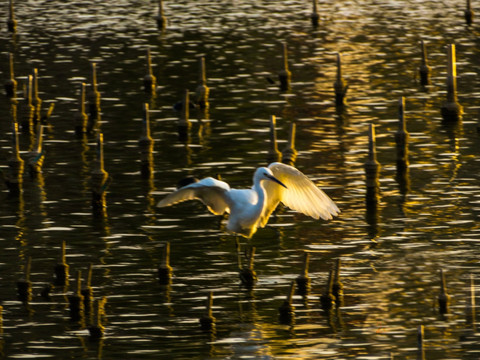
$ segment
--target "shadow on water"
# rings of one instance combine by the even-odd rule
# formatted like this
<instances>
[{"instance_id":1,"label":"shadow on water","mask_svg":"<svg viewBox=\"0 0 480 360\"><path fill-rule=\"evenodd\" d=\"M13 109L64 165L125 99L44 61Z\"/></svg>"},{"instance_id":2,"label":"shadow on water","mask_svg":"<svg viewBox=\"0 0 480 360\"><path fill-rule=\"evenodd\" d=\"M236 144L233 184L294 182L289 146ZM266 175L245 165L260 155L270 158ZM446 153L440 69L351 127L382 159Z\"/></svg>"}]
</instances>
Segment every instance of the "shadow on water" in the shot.
<instances>
[{"instance_id":1,"label":"shadow on water","mask_svg":"<svg viewBox=\"0 0 480 360\"><path fill-rule=\"evenodd\" d=\"M43 2L15 3L16 32L10 32L5 24L0 32L1 78L6 82L13 72L16 82L16 97L0 101L0 169L10 182L0 189L0 354L7 357L134 358L290 358L355 359L417 358L417 326L424 325L424 356L429 359L478 358L479 339L470 313L470 274L477 280L479 230L478 140L477 25L466 26L459 5L436 1L318 3L319 24L312 28L309 4L296 0L281 4L269 1L163 1L163 13L169 24L157 29L157 2L123 1L114 3L90 0L82 3ZM255 272L258 279L250 289L241 285L235 239L224 233L224 219L207 213L202 204L190 202L160 210L154 205L184 177L219 176L234 187L249 187L254 169L268 160L271 115L275 116L279 151L285 148L293 122L296 128L296 166L315 181L336 202L343 213L332 221L316 221L280 206L265 229L260 229L247 245L255 247ZM102 304L100 315L89 314L83 323L70 319L68 299L76 290L75 273L86 273L89 264L93 265L91 287L94 302ZM458 122L443 121L440 108L445 99L447 70L446 45L456 44L458 101L465 111ZM190 107L190 127L183 138L178 135L180 112L174 109L188 89L192 105L199 82L198 70L200 57L205 59L209 106L205 109ZM75 133L83 82L87 93L92 88L92 67L96 72L100 118L95 131ZM301 271L304 250L310 252L308 294L292 293L290 322L280 322L278 311L289 287ZM320 306L331 269L340 258L344 297L341 305L325 310ZM365 173L370 125L375 125L377 161L380 165L375 196L370 196ZM398 126L398 101L405 96L405 116L408 133L408 166L398 166L395 136ZM44 124L43 132L41 172L30 177L28 163L38 140L33 109ZM98 168L98 132L103 134L103 169L98 206L92 208L92 181ZM334 85L337 74L337 54L341 54L342 76L349 89L342 105L335 102ZM440 290L439 273L443 268L451 301L448 314L440 315L437 299ZM64 241L70 281L55 285L54 273ZM23 278L30 257L31 300L19 302L15 284ZM170 245L171 280L162 285L157 277L167 241ZM205 313L205 300L212 291L212 316L216 318L214 331L202 330L199 320ZM287 42L290 87L283 92L277 79L284 63L282 44ZM18 174L12 123L12 102L16 105L19 157L25 161L23 173ZM420 85L421 39L427 50L431 83ZM156 83L145 93L143 81L148 68L147 49ZM106 330L102 339L93 339L87 328L98 325ZM139 139L152 137L146 148L139 148ZM9 19L8 6L1 7L0 18ZM39 83L36 93L32 87L35 73Z\"/></svg>"}]
</instances>

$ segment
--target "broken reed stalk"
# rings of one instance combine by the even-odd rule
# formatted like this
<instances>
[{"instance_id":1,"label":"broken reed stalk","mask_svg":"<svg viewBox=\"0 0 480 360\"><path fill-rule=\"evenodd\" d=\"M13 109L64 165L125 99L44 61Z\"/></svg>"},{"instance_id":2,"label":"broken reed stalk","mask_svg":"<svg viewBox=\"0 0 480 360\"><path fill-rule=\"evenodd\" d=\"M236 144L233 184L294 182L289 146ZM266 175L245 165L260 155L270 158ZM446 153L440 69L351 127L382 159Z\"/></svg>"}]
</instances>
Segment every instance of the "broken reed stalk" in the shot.
<instances>
[{"instance_id":1,"label":"broken reed stalk","mask_svg":"<svg viewBox=\"0 0 480 360\"><path fill-rule=\"evenodd\" d=\"M85 285L81 290L81 294L83 297L83 306L85 314L92 314L93 312L93 307L92 309L93 301L93 289L91 286L93 267L92 263L90 263L88 267L87 274L85 280Z\"/></svg>"},{"instance_id":2,"label":"broken reed stalk","mask_svg":"<svg viewBox=\"0 0 480 360\"><path fill-rule=\"evenodd\" d=\"M90 89L88 96L88 105L89 105L87 130L88 134L100 129L101 121L101 113L100 104L101 98L100 94L98 90L97 77L97 70L96 63L92 62L91 66L92 70L92 77Z\"/></svg>"},{"instance_id":3,"label":"broken reed stalk","mask_svg":"<svg viewBox=\"0 0 480 360\"><path fill-rule=\"evenodd\" d=\"M340 281L341 259L342 258L338 258L336 261L335 265L334 276L332 287L332 294L335 298L337 307L343 306L343 300L344 290L343 292L344 287L342 282Z\"/></svg>"},{"instance_id":4,"label":"broken reed stalk","mask_svg":"<svg viewBox=\"0 0 480 360\"><path fill-rule=\"evenodd\" d=\"M104 334L105 328L102 323L102 319L105 315L105 306L107 299L108 298L104 297L103 298L96 301L97 306L96 307L96 321L93 323L88 327L90 338L90 339L95 341L100 339L102 338Z\"/></svg>"},{"instance_id":5,"label":"broken reed stalk","mask_svg":"<svg viewBox=\"0 0 480 360\"><path fill-rule=\"evenodd\" d=\"M32 104L35 110L34 113L33 120L33 124L35 125L39 122L41 121L41 111L42 101L39 96L38 74L38 69L34 67L33 78L33 89Z\"/></svg>"},{"instance_id":6,"label":"broken reed stalk","mask_svg":"<svg viewBox=\"0 0 480 360\"><path fill-rule=\"evenodd\" d=\"M182 105L182 110L179 118L178 125L179 140L184 141L188 138L188 133L191 127L191 123L189 117L189 110L190 106L189 95L189 90L185 88Z\"/></svg>"},{"instance_id":7,"label":"broken reed stalk","mask_svg":"<svg viewBox=\"0 0 480 360\"><path fill-rule=\"evenodd\" d=\"M419 325L417 329L417 360L425 360L424 340L424 325Z\"/></svg>"},{"instance_id":8,"label":"broken reed stalk","mask_svg":"<svg viewBox=\"0 0 480 360\"><path fill-rule=\"evenodd\" d=\"M372 124L370 124L368 137L369 135L368 150L369 148L368 158L365 164L366 184L367 191L366 192L366 196L367 214L368 216L376 212L377 208L379 193L379 182L380 164L377 160L376 156L375 133L375 126Z\"/></svg>"}]
</instances>

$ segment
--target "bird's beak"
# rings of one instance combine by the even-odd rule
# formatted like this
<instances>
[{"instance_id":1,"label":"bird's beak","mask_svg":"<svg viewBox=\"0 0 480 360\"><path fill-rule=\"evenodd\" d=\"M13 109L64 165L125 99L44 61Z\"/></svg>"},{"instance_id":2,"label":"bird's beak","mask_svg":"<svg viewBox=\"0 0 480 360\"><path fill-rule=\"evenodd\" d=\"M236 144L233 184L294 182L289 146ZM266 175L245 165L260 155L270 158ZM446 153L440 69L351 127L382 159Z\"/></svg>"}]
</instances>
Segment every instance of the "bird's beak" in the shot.
<instances>
[{"instance_id":1,"label":"bird's beak","mask_svg":"<svg viewBox=\"0 0 480 360\"><path fill-rule=\"evenodd\" d=\"M268 179L277 183L285 188L287 188L288 189L286 185L284 184L279 180L273 176L271 175L265 174Z\"/></svg>"}]
</instances>

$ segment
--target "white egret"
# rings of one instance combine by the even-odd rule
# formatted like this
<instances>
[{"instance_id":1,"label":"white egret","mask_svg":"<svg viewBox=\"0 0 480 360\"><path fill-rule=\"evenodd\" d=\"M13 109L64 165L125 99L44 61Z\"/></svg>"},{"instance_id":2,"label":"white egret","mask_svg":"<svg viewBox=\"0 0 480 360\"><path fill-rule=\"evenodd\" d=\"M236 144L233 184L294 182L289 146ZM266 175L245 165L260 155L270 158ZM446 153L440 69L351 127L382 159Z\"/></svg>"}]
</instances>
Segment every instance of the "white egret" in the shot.
<instances>
[{"instance_id":1,"label":"white egret","mask_svg":"<svg viewBox=\"0 0 480 360\"><path fill-rule=\"evenodd\" d=\"M272 213L280 202L292 209L316 219L320 218L328 220L337 215L340 211L334 202L306 176L294 167L281 163L275 162L266 167L257 168L253 177L253 185L251 189L233 189L225 182L209 177L182 187L167 196L157 203L157 207L169 206L183 201L196 199L202 201L213 214L220 215L230 213L226 229L230 232L250 238L256 232L258 227L264 227Z\"/></svg>"}]
</instances>

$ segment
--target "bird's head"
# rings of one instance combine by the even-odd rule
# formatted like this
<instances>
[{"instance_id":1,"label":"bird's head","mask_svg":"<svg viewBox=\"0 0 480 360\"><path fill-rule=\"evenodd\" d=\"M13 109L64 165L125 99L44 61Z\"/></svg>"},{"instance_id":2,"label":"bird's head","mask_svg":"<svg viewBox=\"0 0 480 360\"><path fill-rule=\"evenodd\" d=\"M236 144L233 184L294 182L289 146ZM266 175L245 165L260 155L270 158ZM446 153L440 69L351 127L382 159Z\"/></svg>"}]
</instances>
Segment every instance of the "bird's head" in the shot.
<instances>
[{"instance_id":1,"label":"bird's head","mask_svg":"<svg viewBox=\"0 0 480 360\"><path fill-rule=\"evenodd\" d=\"M263 180L272 181L277 183L285 188L287 188L287 186L277 179L269 168L263 167L259 167L256 171L254 175L254 184Z\"/></svg>"}]
</instances>

